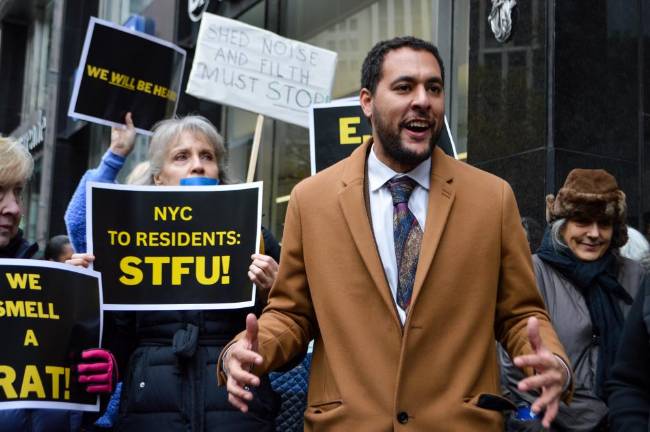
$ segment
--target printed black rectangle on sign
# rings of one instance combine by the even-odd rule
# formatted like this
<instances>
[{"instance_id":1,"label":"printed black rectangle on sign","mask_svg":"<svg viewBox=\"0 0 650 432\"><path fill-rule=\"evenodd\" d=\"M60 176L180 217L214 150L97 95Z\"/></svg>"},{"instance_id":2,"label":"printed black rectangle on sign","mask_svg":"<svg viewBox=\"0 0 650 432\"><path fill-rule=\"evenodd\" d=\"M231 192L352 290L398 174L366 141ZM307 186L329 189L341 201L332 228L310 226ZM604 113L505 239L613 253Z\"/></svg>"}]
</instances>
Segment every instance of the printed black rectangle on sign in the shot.
<instances>
[{"instance_id":1,"label":"printed black rectangle on sign","mask_svg":"<svg viewBox=\"0 0 650 432\"><path fill-rule=\"evenodd\" d=\"M75 83L75 87L68 114L73 117L110 125L123 124L126 112L132 112L135 125L140 132L147 133L156 122L174 116L179 95L185 58L185 51L167 42L116 25L92 18L89 27Z\"/></svg>"},{"instance_id":2,"label":"printed black rectangle on sign","mask_svg":"<svg viewBox=\"0 0 650 432\"><path fill-rule=\"evenodd\" d=\"M99 275L89 270L80 270L68 265L32 260L0 259L0 333L4 338L0 358L0 409L27 408L54 408L98 411L98 397L85 391L84 386L78 384L75 369L82 350L99 347L101 322L100 305L100 286Z\"/></svg>"},{"instance_id":3,"label":"printed black rectangle on sign","mask_svg":"<svg viewBox=\"0 0 650 432\"><path fill-rule=\"evenodd\" d=\"M89 228L92 251L95 256L94 269L102 273L105 309L127 310L198 309L240 308L254 305L253 285L247 275L252 255L259 245L261 184L235 186L185 187L131 187L93 183L89 185L91 221Z\"/></svg>"}]
</instances>

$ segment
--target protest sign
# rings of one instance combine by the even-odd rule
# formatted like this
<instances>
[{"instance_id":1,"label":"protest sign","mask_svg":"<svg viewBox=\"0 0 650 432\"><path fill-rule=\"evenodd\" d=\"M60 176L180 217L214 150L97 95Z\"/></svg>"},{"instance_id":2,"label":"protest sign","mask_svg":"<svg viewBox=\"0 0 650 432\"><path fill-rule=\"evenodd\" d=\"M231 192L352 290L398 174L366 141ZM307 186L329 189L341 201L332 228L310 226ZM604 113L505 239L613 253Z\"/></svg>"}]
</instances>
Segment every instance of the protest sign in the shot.
<instances>
[{"instance_id":1,"label":"protest sign","mask_svg":"<svg viewBox=\"0 0 650 432\"><path fill-rule=\"evenodd\" d=\"M132 112L137 132L150 135L150 130L156 122L173 116L176 110L186 54L184 50L164 40L106 21L91 17L87 31L68 112L71 117L111 126L123 125L126 112Z\"/></svg>"},{"instance_id":2,"label":"protest sign","mask_svg":"<svg viewBox=\"0 0 650 432\"><path fill-rule=\"evenodd\" d=\"M104 310L163 310L228 309L248 307L254 305L255 287L247 276L252 254L258 251L260 238L262 183L220 186L128 186L89 182L87 186L88 204L87 208L88 250L95 255L94 269L102 273L104 300Z\"/></svg>"},{"instance_id":3,"label":"protest sign","mask_svg":"<svg viewBox=\"0 0 650 432\"><path fill-rule=\"evenodd\" d=\"M3 348L0 352L0 409L31 408L47 408L92 411L99 411L99 402L97 396L86 392L84 387L77 382L75 367L82 350L100 346L101 319L100 306L101 302L100 275L93 271L62 264L43 261L16 259L0 259L0 332L3 336Z\"/></svg>"},{"instance_id":4,"label":"protest sign","mask_svg":"<svg viewBox=\"0 0 650 432\"><path fill-rule=\"evenodd\" d=\"M263 114L267 116L304 127L309 127L309 107L313 104L329 101L334 77L337 53L282 37L266 30L208 13L204 13L200 27L194 59L187 86L186 92L197 97Z\"/></svg>"},{"instance_id":5,"label":"protest sign","mask_svg":"<svg viewBox=\"0 0 650 432\"><path fill-rule=\"evenodd\" d=\"M356 147L372 136L372 129L361 108L358 98L350 98L330 102L330 103L314 105L310 110L310 142L311 174L313 175L318 172L349 156ZM437 145L449 155L458 158L445 116L445 123L441 132Z\"/></svg>"},{"instance_id":6,"label":"protest sign","mask_svg":"<svg viewBox=\"0 0 650 432\"><path fill-rule=\"evenodd\" d=\"M372 132L369 122L365 119L358 100L350 100L334 101L330 103L315 105L310 111L310 139L311 171L312 175L343 159L351 154L354 149L368 139Z\"/></svg>"}]
</instances>

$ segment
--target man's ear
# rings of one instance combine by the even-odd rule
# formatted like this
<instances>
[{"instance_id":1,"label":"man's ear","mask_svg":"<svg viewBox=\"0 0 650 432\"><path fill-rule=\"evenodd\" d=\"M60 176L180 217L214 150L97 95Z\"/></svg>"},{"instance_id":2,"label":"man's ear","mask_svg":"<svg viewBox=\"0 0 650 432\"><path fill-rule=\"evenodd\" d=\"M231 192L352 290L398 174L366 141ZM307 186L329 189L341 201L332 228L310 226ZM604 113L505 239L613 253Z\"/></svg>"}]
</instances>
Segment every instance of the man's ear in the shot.
<instances>
[{"instance_id":1,"label":"man's ear","mask_svg":"<svg viewBox=\"0 0 650 432\"><path fill-rule=\"evenodd\" d=\"M371 91L366 88L361 89L359 98L361 107L363 111L365 116L370 120L372 115L373 101L373 97Z\"/></svg>"},{"instance_id":2,"label":"man's ear","mask_svg":"<svg viewBox=\"0 0 650 432\"><path fill-rule=\"evenodd\" d=\"M153 179L154 185L161 185L161 182L159 176L161 174L157 174L153 176Z\"/></svg>"}]
</instances>

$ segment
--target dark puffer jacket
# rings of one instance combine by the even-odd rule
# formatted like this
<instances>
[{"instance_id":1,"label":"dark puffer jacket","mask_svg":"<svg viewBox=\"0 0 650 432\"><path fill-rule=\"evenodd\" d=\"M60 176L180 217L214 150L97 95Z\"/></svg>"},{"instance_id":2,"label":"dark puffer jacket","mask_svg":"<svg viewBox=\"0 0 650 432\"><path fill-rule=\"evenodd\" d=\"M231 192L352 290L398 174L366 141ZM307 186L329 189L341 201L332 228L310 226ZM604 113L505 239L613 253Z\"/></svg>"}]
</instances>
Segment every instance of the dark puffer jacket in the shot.
<instances>
[{"instance_id":1,"label":"dark puffer jacket","mask_svg":"<svg viewBox=\"0 0 650 432\"><path fill-rule=\"evenodd\" d=\"M223 346L241 330L248 310L233 311L181 311L113 313L112 320L117 326L116 340L106 340L106 346L117 354L119 360L124 358L129 345L134 346L125 370L119 418L116 427L116 431L236 431L249 430L258 432L274 430L274 420L279 403L266 378L259 388L249 413L244 414L235 409L227 400L227 392L216 384L216 361ZM134 330L134 338L129 338L128 332Z\"/></svg>"},{"instance_id":2,"label":"dark puffer jacket","mask_svg":"<svg viewBox=\"0 0 650 432\"><path fill-rule=\"evenodd\" d=\"M0 410L0 432L55 432L78 431L81 426L82 420L82 416L81 412L61 410L39 409L14 409L12 410ZM5 248L0 248L0 258L12 258L29 259L33 257L38 250L38 245L30 243L22 237L22 230L18 233Z\"/></svg>"}]
</instances>

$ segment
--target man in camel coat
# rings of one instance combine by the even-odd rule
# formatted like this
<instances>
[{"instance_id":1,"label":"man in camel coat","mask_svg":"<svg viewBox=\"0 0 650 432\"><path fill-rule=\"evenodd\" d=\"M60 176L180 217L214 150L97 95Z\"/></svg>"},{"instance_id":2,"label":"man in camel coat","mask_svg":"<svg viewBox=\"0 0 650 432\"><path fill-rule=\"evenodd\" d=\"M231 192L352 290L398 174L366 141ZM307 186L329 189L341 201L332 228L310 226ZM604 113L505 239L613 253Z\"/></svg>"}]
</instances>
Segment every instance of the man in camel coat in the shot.
<instances>
[{"instance_id":1,"label":"man in camel coat","mask_svg":"<svg viewBox=\"0 0 650 432\"><path fill-rule=\"evenodd\" d=\"M530 376L519 383L520 389L541 391L533 407L547 426L557 412L559 399L571 392L568 361L549 320L535 285L529 250L512 190L505 181L449 157L435 146L444 122L444 70L436 47L411 36L378 43L365 60L362 75L361 106L373 125L373 138L355 150L350 157L297 185L292 192L285 224L280 270L266 308L258 321L249 314L246 330L225 349L219 361L219 382L227 385L230 402L244 412L253 399L259 375L290 363L305 352L310 339L315 339L305 423L306 431L502 431L502 411L510 406L500 394L495 340L499 341ZM406 199L397 192L408 188Z\"/></svg>"}]
</instances>

